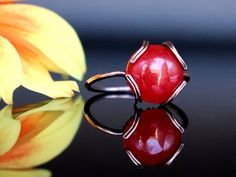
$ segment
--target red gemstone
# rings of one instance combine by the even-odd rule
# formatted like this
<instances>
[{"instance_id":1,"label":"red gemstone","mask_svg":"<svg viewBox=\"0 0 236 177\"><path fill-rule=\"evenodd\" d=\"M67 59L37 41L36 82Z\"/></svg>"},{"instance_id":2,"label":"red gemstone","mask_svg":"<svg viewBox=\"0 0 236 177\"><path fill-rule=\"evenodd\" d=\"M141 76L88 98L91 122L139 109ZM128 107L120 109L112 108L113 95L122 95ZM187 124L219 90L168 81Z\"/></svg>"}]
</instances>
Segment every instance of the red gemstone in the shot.
<instances>
[{"instance_id":1,"label":"red gemstone","mask_svg":"<svg viewBox=\"0 0 236 177\"><path fill-rule=\"evenodd\" d=\"M166 163L175 153L178 149L181 143L181 134L180 130L176 127L163 109L149 109L151 110L146 110L141 113L141 116L137 127L128 139L123 139L123 145L126 150L131 152L134 157L139 161L141 165L158 165ZM128 131L134 120L133 117L127 124L125 128L125 132Z\"/></svg>"},{"instance_id":2,"label":"red gemstone","mask_svg":"<svg viewBox=\"0 0 236 177\"><path fill-rule=\"evenodd\" d=\"M169 48L162 45L149 45L146 51L140 56L136 62L132 63L129 60L126 70L126 74L131 75L134 80L139 88L142 100L145 101L155 103L165 103L173 94L183 81L184 77L184 70L181 64L177 58Z\"/></svg>"}]
</instances>

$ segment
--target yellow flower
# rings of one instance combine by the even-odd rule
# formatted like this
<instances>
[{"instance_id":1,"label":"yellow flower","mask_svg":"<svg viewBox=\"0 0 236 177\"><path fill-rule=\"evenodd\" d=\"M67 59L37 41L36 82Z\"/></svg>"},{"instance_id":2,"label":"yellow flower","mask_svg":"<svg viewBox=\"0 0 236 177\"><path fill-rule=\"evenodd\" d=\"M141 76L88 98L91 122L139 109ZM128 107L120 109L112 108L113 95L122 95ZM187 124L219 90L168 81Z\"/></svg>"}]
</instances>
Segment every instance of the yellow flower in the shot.
<instances>
[{"instance_id":1,"label":"yellow flower","mask_svg":"<svg viewBox=\"0 0 236 177\"><path fill-rule=\"evenodd\" d=\"M31 168L40 165L49 161L60 154L63 150L67 148L72 141L77 132L81 122L84 102L82 98L80 97L74 101L67 98L53 100L47 103L41 104L31 105L18 109L13 109L13 116L11 113L11 107L7 106L0 111L0 126L0 134L0 169L22 169Z\"/></svg>"},{"instance_id":2,"label":"yellow flower","mask_svg":"<svg viewBox=\"0 0 236 177\"><path fill-rule=\"evenodd\" d=\"M38 6L26 4L10 3L12 0L0 0L0 85L0 96L6 103L11 104L13 103L12 99L14 90L21 85L28 89L48 96L52 98L67 97L71 97L75 93L72 91L78 91L78 84L74 81L54 81L49 73L50 71L64 75L69 75L81 81L86 70L85 57L81 43L75 31L67 22L54 12Z\"/></svg>"}]
</instances>

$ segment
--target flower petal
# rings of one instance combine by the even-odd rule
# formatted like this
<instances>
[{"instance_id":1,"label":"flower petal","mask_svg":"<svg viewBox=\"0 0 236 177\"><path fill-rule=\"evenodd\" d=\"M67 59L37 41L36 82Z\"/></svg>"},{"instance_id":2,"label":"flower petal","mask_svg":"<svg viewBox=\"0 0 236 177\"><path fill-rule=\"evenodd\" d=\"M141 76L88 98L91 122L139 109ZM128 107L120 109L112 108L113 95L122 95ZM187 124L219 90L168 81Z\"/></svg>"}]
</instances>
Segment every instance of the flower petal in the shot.
<instances>
[{"instance_id":1,"label":"flower petal","mask_svg":"<svg viewBox=\"0 0 236 177\"><path fill-rule=\"evenodd\" d=\"M76 33L70 25L64 20L59 16L53 12L43 8L36 6L32 5L14 4L15 5L10 4L8 5L0 6L0 34L4 33L4 36L6 36L10 33L15 36L10 40L13 40L17 38L23 40L27 41L46 57L40 58L40 62L47 66L49 68L53 70L53 66L55 65L59 68L64 71L68 74L78 79L82 79L83 76L86 70L85 58L82 46L80 41Z\"/></svg>"},{"instance_id":2,"label":"flower petal","mask_svg":"<svg viewBox=\"0 0 236 177\"><path fill-rule=\"evenodd\" d=\"M22 118L20 117L26 117L34 113L40 112L51 111L59 111L57 110L65 111L69 110L74 103L71 100L71 98L62 98L64 99L60 99L50 100L49 102L49 100L38 103L30 104L22 107L16 108L14 108L13 113L15 118L20 119Z\"/></svg>"},{"instance_id":3,"label":"flower petal","mask_svg":"<svg viewBox=\"0 0 236 177\"><path fill-rule=\"evenodd\" d=\"M26 1L24 0L0 0L0 4L11 3L22 1Z\"/></svg>"},{"instance_id":4,"label":"flower petal","mask_svg":"<svg viewBox=\"0 0 236 177\"><path fill-rule=\"evenodd\" d=\"M10 106L6 106L5 108L0 111L0 155L2 155L11 149L15 144L19 136L20 132L21 125L19 120L16 120L12 118L12 107Z\"/></svg>"},{"instance_id":5,"label":"flower petal","mask_svg":"<svg viewBox=\"0 0 236 177\"><path fill-rule=\"evenodd\" d=\"M46 104L43 109L36 108L39 112L35 110L30 114L20 115L17 119L21 121L21 132L18 140L14 147L9 151L2 156L0 156L0 168L9 168L13 169L30 168L35 166L40 165L52 159L58 155L70 144L74 137L78 129L82 119L83 106L84 104L83 100L80 96L73 104L72 103L70 108L65 111L59 109L53 108L53 104L47 103L50 105L48 111ZM57 107L62 101L58 104L56 100L52 100ZM69 102L66 101L66 107L68 106Z\"/></svg>"},{"instance_id":6,"label":"flower petal","mask_svg":"<svg viewBox=\"0 0 236 177\"><path fill-rule=\"evenodd\" d=\"M52 98L71 97L74 95L74 91L79 91L78 84L74 81L53 81L50 75L46 69L39 61L35 60L31 60L25 61L27 60L22 60L22 62L24 70L22 85L30 90L46 95Z\"/></svg>"},{"instance_id":7,"label":"flower petal","mask_svg":"<svg viewBox=\"0 0 236 177\"><path fill-rule=\"evenodd\" d=\"M30 170L0 170L0 177L51 177L52 175L50 171L45 169L32 169Z\"/></svg>"},{"instance_id":8,"label":"flower petal","mask_svg":"<svg viewBox=\"0 0 236 177\"><path fill-rule=\"evenodd\" d=\"M17 34L14 29L13 31L12 28L13 27L4 26L4 27L0 29L0 33L1 31L2 35L7 36L8 40L10 40L18 52L21 58L27 61L32 60L36 60L38 61L45 66L48 70L65 75L67 75L67 74L64 70L60 68L55 64L44 54L33 45L18 35ZM1 24L1 19L0 21L0 26Z\"/></svg>"},{"instance_id":9,"label":"flower petal","mask_svg":"<svg viewBox=\"0 0 236 177\"><path fill-rule=\"evenodd\" d=\"M8 3L22 1L26 1L24 0L0 0L0 3Z\"/></svg>"},{"instance_id":10,"label":"flower petal","mask_svg":"<svg viewBox=\"0 0 236 177\"><path fill-rule=\"evenodd\" d=\"M10 42L5 38L1 36L0 37L0 85L1 83L0 91L0 95L6 103L11 104L13 103L13 93L16 88L20 86L22 77L22 72L23 72L20 60L20 58L16 50Z\"/></svg>"}]
</instances>

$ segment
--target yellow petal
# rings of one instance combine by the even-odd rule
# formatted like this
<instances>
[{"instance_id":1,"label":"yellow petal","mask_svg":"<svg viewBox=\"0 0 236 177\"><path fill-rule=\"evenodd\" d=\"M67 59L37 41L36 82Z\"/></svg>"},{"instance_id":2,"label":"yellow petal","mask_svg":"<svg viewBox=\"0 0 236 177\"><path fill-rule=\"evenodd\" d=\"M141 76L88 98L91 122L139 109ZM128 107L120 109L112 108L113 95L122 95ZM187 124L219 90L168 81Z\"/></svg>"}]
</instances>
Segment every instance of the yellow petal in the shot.
<instances>
[{"instance_id":1,"label":"yellow petal","mask_svg":"<svg viewBox=\"0 0 236 177\"><path fill-rule=\"evenodd\" d=\"M33 47L43 54L45 57L40 58L40 62L42 63L50 69L56 71L55 65L59 68L64 71L68 74L78 79L82 79L83 76L86 70L85 58L82 46L80 41L76 33L72 27L64 20L59 16L53 12L43 8L36 6L32 5L14 4L15 5L10 4L8 5L0 6L0 34L4 34L4 36L8 36L11 32L11 41L14 41L16 39L25 40L31 44L26 47L35 46Z\"/></svg>"},{"instance_id":2,"label":"yellow petal","mask_svg":"<svg viewBox=\"0 0 236 177\"><path fill-rule=\"evenodd\" d=\"M20 132L21 125L19 120L16 120L12 118L12 107L10 106L6 106L5 108L0 111L0 155L2 155L11 149L15 144L19 136Z\"/></svg>"},{"instance_id":3,"label":"yellow petal","mask_svg":"<svg viewBox=\"0 0 236 177\"><path fill-rule=\"evenodd\" d=\"M78 129L81 122L83 107L84 103L81 97L76 100L72 104L67 101L65 103L67 104L64 108L63 105L59 106L63 109L57 109L57 106L61 104L64 101L60 100L58 105L57 100L53 100L53 104L48 103L48 110L46 105L41 108L36 108L36 110L29 110L31 114L26 113L18 116L20 117L16 118L21 121L21 132L18 140L14 147L9 151L2 156L0 156L0 168L9 168L13 169L30 168L35 166L40 165L52 159L58 155L70 144L74 137ZM71 105L69 109L67 105Z\"/></svg>"},{"instance_id":4,"label":"yellow petal","mask_svg":"<svg viewBox=\"0 0 236 177\"><path fill-rule=\"evenodd\" d=\"M23 78L22 85L30 90L46 95L52 98L71 97L74 95L74 91L79 91L78 84L74 81L53 81L50 75L46 69L39 61L35 60L31 60L25 61L27 60L22 60L22 62L24 69L24 73Z\"/></svg>"},{"instance_id":5,"label":"yellow petal","mask_svg":"<svg viewBox=\"0 0 236 177\"><path fill-rule=\"evenodd\" d=\"M20 86L22 77L22 68L19 55L11 43L5 38L1 36L0 37L0 85L1 83L0 92L0 97L8 104L12 104L13 102L13 93L16 88Z\"/></svg>"},{"instance_id":6,"label":"yellow petal","mask_svg":"<svg viewBox=\"0 0 236 177\"><path fill-rule=\"evenodd\" d=\"M30 170L0 170L0 177L51 177L52 175L50 171L49 170L41 169L34 169Z\"/></svg>"}]
</instances>

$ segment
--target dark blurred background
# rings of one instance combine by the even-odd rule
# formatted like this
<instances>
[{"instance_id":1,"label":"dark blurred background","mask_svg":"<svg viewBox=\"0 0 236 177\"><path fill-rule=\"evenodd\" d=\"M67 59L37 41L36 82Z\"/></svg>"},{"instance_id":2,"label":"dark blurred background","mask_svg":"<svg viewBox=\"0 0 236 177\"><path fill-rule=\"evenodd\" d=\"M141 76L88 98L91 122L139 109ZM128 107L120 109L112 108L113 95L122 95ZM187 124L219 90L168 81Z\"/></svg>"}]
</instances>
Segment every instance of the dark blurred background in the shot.
<instances>
[{"instance_id":1,"label":"dark blurred background","mask_svg":"<svg viewBox=\"0 0 236 177\"><path fill-rule=\"evenodd\" d=\"M65 18L77 31L82 41L87 59L88 70L85 79L95 74L116 70L124 70L127 62L132 53L141 45L143 39L149 40L153 43L160 43L166 40L171 40L189 67L189 72L192 80L173 102L185 111L189 118L189 125L183 136L184 148L179 157L167 168L138 169L133 165L124 152L122 145L121 138L107 135L91 127L85 119L83 121L75 141L63 154L45 166L53 171L54 176L166 176L191 176L195 177L200 176L214 177L223 176L232 177L236 175L235 165L236 133L236 111L235 107L236 73L236 1L230 0L216 0L212 1L200 0L195 1L191 0L162 0L148 0L144 1L132 0L34 0L27 2L41 5L55 11ZM118 100L107 103L103 103L95 108L96 115L105 123L120 128L133 111L131 103L124 103ZM16 98L20 103L36 99L29 91L25 91L26 99L21 99L22 94L18 94ZM81 92L85 100L94 95L83 87L84 82L80 82ZM118 84L125 83L121 79Z\"/></svg>"},{"instance_id":2,"label":"dark blurred background","mask_svg":"<svg viewBox=\"0 0 236 177\"><path fill-rule=\"evenodd\" d=\"M228 46L235 45L236 37L235 33L236 29L235 21L236 19L236 2L231 0L221 1L223 0L208 1L202 0L195 1L183 0L179 1L171 0L149 0L145 1L125 0L101 0L97 1L85 0L73 0L67 1L57 0L59 1L45 0L41 1L37 0L33 0L29 2L38 4L51 9L57 12L70 22L78 31L80 36L85 43L89 41L92 43L99 42L101 46L106 45L114 45L114 43L132 43L132 41L140 41L144 39L151 39L156 42L169 39L176 42L180 42L186 45L196 46L203 45L213 45Z\"/></svg>"}]
</instances>

